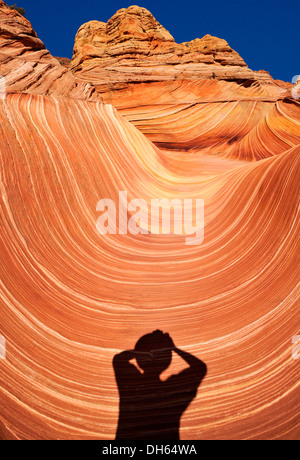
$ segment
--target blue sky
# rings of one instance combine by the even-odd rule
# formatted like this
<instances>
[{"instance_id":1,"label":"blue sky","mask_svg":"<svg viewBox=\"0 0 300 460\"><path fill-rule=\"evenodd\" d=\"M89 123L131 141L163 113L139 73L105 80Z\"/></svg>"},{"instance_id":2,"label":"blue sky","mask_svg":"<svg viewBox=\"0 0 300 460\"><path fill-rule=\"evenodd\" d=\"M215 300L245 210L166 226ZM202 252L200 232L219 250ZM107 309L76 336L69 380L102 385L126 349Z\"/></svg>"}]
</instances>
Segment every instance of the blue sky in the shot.
<instances>
[{"instance_id":1,"label":"blue sky","mask_svg":"<svg viewBox=\"0 0 300 460\"><path fill-rule=\"evenodd\" d=\"M159 0L118 1L112 0L107 1L91 0L78 1L64 0L12 0L11 2L5 1L9 4L13 4L25 8L27 15L39 37L54 56L67 57L71 58L73 49L75 35L78 29L83 23L94 19L106 22L118 9L135 4L147 8L166 29L168 29L178 43L202 37L207 33L227 40L230 46L240 54L251 69L256 70L264 69L270 72L273 77L287 81L291 81L293 76L300 73L299 30L300 0L234 0L230 1L210 0L183 0L179 1Z\"/></svg>"}]
</instances>

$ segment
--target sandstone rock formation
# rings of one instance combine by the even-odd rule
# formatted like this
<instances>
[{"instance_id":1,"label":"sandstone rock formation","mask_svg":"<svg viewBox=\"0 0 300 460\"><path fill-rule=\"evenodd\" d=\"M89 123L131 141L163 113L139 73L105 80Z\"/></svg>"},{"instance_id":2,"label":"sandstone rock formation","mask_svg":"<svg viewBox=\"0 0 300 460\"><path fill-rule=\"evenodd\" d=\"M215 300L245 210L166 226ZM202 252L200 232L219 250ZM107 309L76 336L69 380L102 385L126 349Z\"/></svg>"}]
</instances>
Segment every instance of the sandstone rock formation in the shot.
<instances>
[{"instance_id":1,"label":"sandstone rock formation","mask_svg":"<svg viewBox=\"0 0 300 460\"><path fill-rule=\"evenodd\" d=\"M56 58L62 66L66 67L67 68L69 67L71 60L72 59L60 57L56 57Z\"/></svg>"},{"instance_id":2,"label":"sandstone rock formation","mask_svg":"<svg viewBox=\"0 0 300 460\"><path fill-rule=\"evenodd\" d=\"M105 26L89 25L93 40L88 39L87 28L82 28L77 41L93 42L94 50L103 47L104 58L117 71L116 82L107 83L111 70L105 67L89 45L76 54L76 78L47 52L27 21L0 2L0 73L8 81L7 92L0 99L0 153L1 175L0 215L0 298L1 308L0 335L6 339L6 359L0 359L0 439L114 439L118 420L119 397L112 366L113 355L133 346L141 336L158 328L170 333L177 346L200 358L206 363L208 371L196 397L181 419L180 439L299 439L299 362L292 357L293 337L299 333L299 263L300 103L271 82L267 91L261 79L248 86L240 83L238 69L247 76L251 72L223 42L217 42L217 54L236 60L234 65L211 64L213 68L230 73L232 81L221 79L181 80L162 78L166 56L177 61L177 46L169 34L142 10L139 30L134 15L126 19L122 11ZM117 203L119 190L128 190L128 199L141 198L148 202L153 198L205 199L205 237L202 245L186 246L184 235L128 234L100 235L96 228L98 199L109 198ZM122 82L120 76L124 70L122 52L137 54L149 45L145 37L151 37L149 67L154 73L156 59L162 59L159 76L150 93L144 75L134 91L126 81L133 72L130 68ZM103 97L117 101L118 90L121 110L102 102L92 87L81 82L88 68ZM182 369L183 363L174 359L169 373L175 373ZM138 31L140 38L129 46L125 37ZM108 27L113 52L110 56L105 45ZM201 45L197 42L188 46L191 55ZM87 67L80 60L83 55L88 56Z\"/></svg>"},{"instance_id":3,"label":"sandstone rock formation","mask_svg":"<svg viewBox=\"0 0 300 460\"><path fill-rule=\"evenodd\" d=\"M126 119L130 121L160 148L183 151L199 149L204 153L248 160L264 158L298 144L299 140L298 118L288 101L291 96L292 85L275 82L267 71L255 72L249 69L241 57L231 49L226 41L208 35L188 43L176 44L172 36L156 20L147 9L133 6L119 11L107 22L92 21L80 27L75 39L74 53L70 67L76 76L93 84L105 102L113 104Z\"/></svg>"},{"instance_id":4,"label":"sandstone rock formation","mask_svg":"<svg viewBox=\"0 0 300 460\"><path fill-rule=\"evenodd\" d=\"M135 6L125 9L119 10L106 24L98 21L91 21L81 26L76 36L73 59L71 66L76 71L87 67L91 64L97 63L103 68L109 68L118 64L118 71L122 72L122 64L131 67L128 73L133 72L136 64L139 68L139 73L135 72L140 81L147 80L147 75L140 74L144 59L152 74L148 71L148 79L152 76L157 78L166 73L166 66L173 65L173 78L183 72L174 67L177 65L190 63L218 64L226 66L247 67L246 63L235 51L231 49L226 41L207 35L201 39L196 39L188 43L176 44L170 33L160 25L148 10ZM191 73L191 69L186 69L187 73ZM249 77L250 72L244 74ZM172 75L168 75L169 79Z\"/></svg>"},{"instance_id":5,"label":"sandstone rock formation","mask_svg":"<svg viewBox=\"0 0 300 460\"><path fill-rule=\"evenodd\" d=\"M82 82L65 69L49 52L41 41L37 36L28 20L15 10L9 9L5 3L0 0L0 75L6 79L6 93L22 91L26 93L59 96L67 96L85 99L100 99L95 94L95 90L91 85Z\"/></svg>"},{"instance_id":6,"label":"sandstone rock formation","mask_svg":"<svg viewBox=\"0 0 300 460\"><path fill-rule=\"evenodd\" d=\"M232 49L225 40L206 35L202 38L179 44L175 43L174 39L171 35L153 16L147 9L135 6L118 10L107 23L94 20L82 25L76 36L72 62L70 67L75 74L86 81L91 80L96 86L98 91L105 94L105 100L109 100L110 92L117 92L116 100L119 95L121 89L132 88L132 84L139 82L148 83L179 80L196 81L215 78L230 81L238 81L247 85L260 84L265 87L264 96L277 95L281 92L267 72L252 72L237 52Z\"/></svg>"}]
</instances>

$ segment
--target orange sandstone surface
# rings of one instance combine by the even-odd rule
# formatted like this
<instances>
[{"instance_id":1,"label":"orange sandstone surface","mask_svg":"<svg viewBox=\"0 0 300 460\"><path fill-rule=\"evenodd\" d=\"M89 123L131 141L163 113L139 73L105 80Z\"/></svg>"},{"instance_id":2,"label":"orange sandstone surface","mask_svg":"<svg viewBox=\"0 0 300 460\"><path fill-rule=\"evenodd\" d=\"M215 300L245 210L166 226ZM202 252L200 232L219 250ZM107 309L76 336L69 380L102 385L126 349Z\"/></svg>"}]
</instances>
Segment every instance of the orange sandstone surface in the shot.
<instances>
[{"instance_id":1,"label":"orange sandstone surface","mask_svg":"<svg viewBox=\"0 0 300 460\"><path fill-rule=\"evenodd\" d=\"M76 34L73 56L70 67L74 74L82 80L93 84L104 102L113 104L126 119L131 122L153 142L162 149L194 150L221 155L230 158L246 160L266 158L299 143L298 105L290 104L292 85L274 81L267 71L251 71L237 52L231 49L225 40L208 35L187 43L176 44L169 32L160 25L147 9L134 6L119 10L107 23L91 21L81 26Z\"/></svg>"},{"instance_id":2,"label":"orange sandstone surface","mask_svg":"<svg viewBox=\"0 0 300 460\"><path fill-rule=\"evenodd\" d=\"M6 93L17 92L21 92L30 94L49 95L58 97L63 96L73 97L83 99L93 99L94 88L87 84L79 81L49 53L42 41L38 38L29 21L15 10L10 10L2 0L0 3L0 76L5 77Z\"/></svg>"},{"instance_id":3,"label":"orange sandstone surface","mask_svg":"<svg viewBox=\"0 0 300 460\"><path fill-rule=\"evenodd\" d=\"M180 430L180 439L298 439L300 434L299 417L299 361L292 358L293 337L299 333L299 259L300 105L286 85L278 85L266 72L253 72L225 41L209 36L179 45L146 9L134 6L117 12L106 24L95 20L82 26L76 36L73 59L68 69L50 55L26 19L0 1L0 74L6 90L0 94L0 145L1 179L0 211L1 311L0 334L6 341L6 357L0 360L0 439L114 439L118 422L119 397L112 364L114 355L132 348L141 336L158 328L169 333L178 347L205 361L208 370L195 398L182 416ZM153 198L203 199L205 204L205 233L202 245L186 246L184 235L131 234L101 235L96 230L98 200L106 197L118 202L119 191L128 191L128 199L141 198L148 202ZM182 361L174 359L170 372L177 373L182 367Z\"/></svg>"}]
</instances>

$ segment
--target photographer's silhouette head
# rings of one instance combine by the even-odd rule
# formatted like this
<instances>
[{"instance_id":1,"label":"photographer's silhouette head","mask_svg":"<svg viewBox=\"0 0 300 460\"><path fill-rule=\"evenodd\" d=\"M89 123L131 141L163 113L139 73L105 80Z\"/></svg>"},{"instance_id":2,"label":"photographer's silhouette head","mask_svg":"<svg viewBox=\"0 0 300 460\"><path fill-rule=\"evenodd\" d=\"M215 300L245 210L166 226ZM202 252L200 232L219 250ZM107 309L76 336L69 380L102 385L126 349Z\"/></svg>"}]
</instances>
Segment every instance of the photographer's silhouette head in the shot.
<instances>
[{"instance_id":1,"label":"photographer's silhouette head","mask_svg":"<svg viewBox=\"0 0 300 460\"><path fill-rule=\"evenodd\" d=\"M139 338L134 350L126 351L116 355L113 360L113 364L120 395L120 402L119 421L116 438L122 440L179 440L180 418L190 403L195 397L199 386L207 371L206 364L192 355L176 348L170 335L158 330ZM171 364L173 352L177 353L189 366L177 375L173 375L165 381L160 380L160 376ZM136 360L137 366L129 361Z\"/></svg>"}]
</instances>

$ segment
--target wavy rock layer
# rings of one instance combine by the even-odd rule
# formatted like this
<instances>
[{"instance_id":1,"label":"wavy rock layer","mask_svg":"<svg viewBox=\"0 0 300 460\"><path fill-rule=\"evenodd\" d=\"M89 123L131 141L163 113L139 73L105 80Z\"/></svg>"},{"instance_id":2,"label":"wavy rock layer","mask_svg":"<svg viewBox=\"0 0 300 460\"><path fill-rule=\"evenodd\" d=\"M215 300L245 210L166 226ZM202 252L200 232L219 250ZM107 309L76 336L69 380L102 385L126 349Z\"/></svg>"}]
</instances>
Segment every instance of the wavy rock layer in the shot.
<instances>
[{"instance_id":1,"label":"wavy rock layer","mask_svg":"<svg viewBox=\"0 0 300 460\"><path fill-rule=\"evenodd\" d=\"M118 394L111 361L116 353L133 347L139 337L157 328L169 332L177 346L199 357L207 364L208 372L196 398L183 415L180 432L183 439L299 439L299 363L292 358L292 337L299 334L299 216L299 105L294 101L235 101L197 105L183 108L176 115L173 104L166 103L162 113L165 121L139 127L160 142L172 145L171 132L173 128L175 149L160 149L112 106L81 99L81 92L63 97L65 80L50 97L21 89L0 99L1 183L0 209L1 311L0 334L6 338L6 359L0 359L0 435L2 439L114 439L118 420ZM201 198L205 200L205 240L200 246L186 246L184 236L160 235L99 235L96 229L98 199L111 197L117 204L119 190L127 190L129 198ZM193 121L202 127L202 142L206 131L206 154L199 141L194 142ZM217 154L217 145L229 144L233 140L227 157ZM147 110L135 123L154 118L148 101ZM190 143L188 154L177 149L181 142ZM218 87L230 93L231 83L219 82ZM182 363L175 360L169 373L182 369ZM235 131L242 133L239 139L232 139Z\"/></svg>"},{"instance_id":2,"label":"wavy rock layer","mask_svg":"<svg viewBox=\"0 0 300 460\"><path fill-rule=\"evenodd\" d=\"M148 106L139 106L139 104L132 108L120 108L120 113L131 122L153 142L159 147L170 150L196 151L203 154L216 155L230 159L239 159L247 161L255 161L282 153L292 147L299 145L300 141L300 105L297 101L287 100L272 102L253 100L236 100L217 102L207 102L183 104L152 104ZM209 89L212 85L208 83L204 86Z\"/></svg>"}]
</instances>

